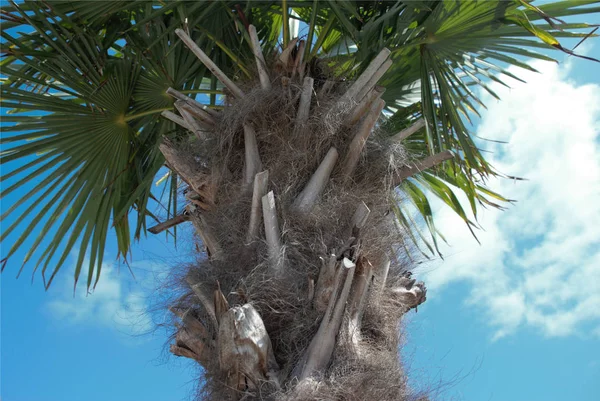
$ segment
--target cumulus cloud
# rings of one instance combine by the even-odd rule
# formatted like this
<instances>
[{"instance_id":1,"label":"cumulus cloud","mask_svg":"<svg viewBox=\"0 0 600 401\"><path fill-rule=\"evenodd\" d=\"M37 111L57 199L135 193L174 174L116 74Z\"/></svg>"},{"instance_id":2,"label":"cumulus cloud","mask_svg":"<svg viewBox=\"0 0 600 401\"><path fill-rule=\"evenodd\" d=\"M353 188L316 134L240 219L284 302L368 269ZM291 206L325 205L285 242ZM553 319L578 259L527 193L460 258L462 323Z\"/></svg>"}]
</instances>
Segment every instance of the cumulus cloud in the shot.
<instances>
[{"instance_id":1,"label":"cumulus cloud","mask_svg":"<svg viewBox=\"0 0 600 401\"><path fill-rule=\"evenodd\" d=\"M55 284L61 289L53 295L47 305L47 310L57 322L68 324L89 325L107 327L127 335L135 335L145 333L152 329L152 321L148 310L149 280L143 270L132 268L139 273L136 282L127 269L119 271L114 264L103 263L101 278L95 290L88 293L83 282L79 284L74 295L73 288L72 275L64 274L61 282Z\"/></svg>"},{"instance_id":2,"label":"cumulus cloud","mask_svg":"<svg viewBox=\"0 0 600 401\"><path fill-rule=\"evenodd\" d=\"M541 62L532 62L541 74L512 70L525 79L526 85L510 80L511 89L491 85L501 98L500 103L489 96L483 96L487 109L476 132L479 137L509 142L505 144L484 143L485 147L493 152L489 157L493 165L506 174L522 177L529 181L493 180L490 184L492 189L518 202L507 211L485 210L477 217L484 230L477 233L482 245L478 246L460 219L440 204L436 205L438 225L452 245L443 249L446 260L433 262L424 269L432 297L450 283L460 281L471 283L467 303L481 311L494 330L493 338L498 339L526 326L533 327L546 336L566 336L574 334L600 336L600 158L599 140L600 116L600 86L593 84L578 85L569 78L572 65Z\"/></svg>"}]
</instances>

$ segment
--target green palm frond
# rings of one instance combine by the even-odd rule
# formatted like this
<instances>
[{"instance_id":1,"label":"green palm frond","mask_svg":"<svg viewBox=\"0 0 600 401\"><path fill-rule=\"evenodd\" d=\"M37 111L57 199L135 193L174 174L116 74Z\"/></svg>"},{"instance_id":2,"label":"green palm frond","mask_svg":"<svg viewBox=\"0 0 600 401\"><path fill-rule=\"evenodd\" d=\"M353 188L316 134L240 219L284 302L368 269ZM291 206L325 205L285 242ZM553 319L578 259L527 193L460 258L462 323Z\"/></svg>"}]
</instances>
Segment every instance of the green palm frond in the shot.
<instances>
[{"instance_id":1,"label":"green palm frond","mask_svg":"<svg viewBox=\"0 0 600 401\"><path fill-rule=\"evenodd\" d=\"M179 41L174 29L181 28L189 32L195 42L228 76L243 79L253 75L254 62L246 26L255 25L266 57L272 57L290 40L289 21L295 19L304 23L305 61L318 57L330 67L334 76L352 79L362 72L382 47L390 48L393 66L382 78L387 105L385 129L392 134L424 116L428 125L402 142L416 159L449 150L458 156L433 170L410 177L399 186L400 195L416 208L430 235L424 235L403 202L394 206L399 223L418 243L422 239L432 254L440 236L435 226L429 198L438 197L458 214L471 229L477 227L477 209L483 206L502 207L508 200L486 188L486 179L500 174L487 162L465 124L482 106L477 86L496 96L488 83L519 78L507 69L511 65L532 69L523 58L550 60L545 51L555 49L570 53L557 39L588 36L591 26L583 23L565 23L558 18L600 11L597 1L561 1L536 7L527 1L350 1L328 0L243 2L235 1L158 2L150 1L76 2L58 0L4 5L1 16L2 54L2 107L10 112L3 120L2 197L27 188L26 194L1 217L17 216L1 237L18 236L4 258L12 257L34 231L36 235L23 262L34 260L50 283L72 249L78 247L75 281L79 278L85 257L89 255L87 287L97 281L109 229L115 231L120 256L127 256L131 241L145 233L146 218L155 219L149 208L157 201L152 192L154 179L165 162L157 146L164 135L188 136L187 132L159 117L162 111L173 109L173 101L165 92L169 86L216 106L223 87ZM165 186L167 218L177 213L177 176L171 173ZM464 193L469 205L460 204L457 190Z\"/></svg>"}]
</instances>

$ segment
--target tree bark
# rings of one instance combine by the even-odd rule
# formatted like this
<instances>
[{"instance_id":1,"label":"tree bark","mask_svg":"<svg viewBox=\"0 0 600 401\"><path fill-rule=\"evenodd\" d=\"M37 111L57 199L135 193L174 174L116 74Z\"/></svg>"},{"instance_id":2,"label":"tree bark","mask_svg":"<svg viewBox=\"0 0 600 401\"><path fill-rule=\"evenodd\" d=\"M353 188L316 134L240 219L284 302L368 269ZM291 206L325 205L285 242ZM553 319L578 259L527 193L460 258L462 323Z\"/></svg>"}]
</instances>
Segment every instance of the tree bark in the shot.
<instances>
[{"instance_id":1,"label":"tree bark","mask_svg":"<svg viewBox=\"0 0 600 401\"><path fill-rule=\"evenodd\" d=\"M389 67L389 50L383 49L341 98L333 93L334 81L324 83L315 104L311 107L315 81L303 68L304 41L292 40L279 57L276 67L283 76L271 82L255 28L249 25L249 31L261 87L249 92L247 98L259 103L266 90L279 91L277 100L296 112L283 125L281 137L274 137L279 127L267 125L278 116L243 116L232 129L244 137L227 144L236 163L223 193L213 189L209 193L227 195L218 199L210 197L213 209L188 207L190 216L184 214L151 229L158 232L188 219L192 221L207 251L207 258L185 278L190 290L172 310L178 320L172 354L192 359L203 365L218 400L287 400L338 399L341 390L334 380L342 380L345 390L365 399L384 400L399 399L400 391L387 389L401 386L402 373L397 361L397 324L402 315L426 300L426 286L400 273L397 261L391 260L381 250L388 249L377 232L389 226L389 205L382 206L374 200L389 196L389 181L397 184L413 174L436 165L452 156L449 152L444 152L368 182L357 172L360 157L370 149L365 147L385 104L380 98L385 89L375 85ZM212 131L228 117L210 114L181 93L171 90L183 118L168 112L166 116L208 140L220 135ZM301 173L294 171L292 180L282 180L282 170L299 163L296 153L275 163L269 147L286 137L291 142L301 137L312 138L315 142L324 141L328 145L302 155L307 160ZM206 186L212 182L202 167L194 165L167 141L160 146L169 166L198 194L207 193ZM319 109L322 99L335 106L350 101L354 106L344 118L338 132L323 135L304 128L325 114ZM238 99L246 95L224 76L186 34L178 29L177 34ZM392 137L391 141L401 141L423 126L419 119L414 125ZM251 121L266 131L257 137L253 127L244 121ZM342 150L343 160L338 169L337 145ZM353 380L346 372L354 372L361 380ZM230 217L239 212L245 217L236 220ZM186 196L191 202L202 202L193 196ZM326 216L327 225L317 217ZM314 278L320 258L318 277ZM380 141L389 144L390 137ZM271 113L280 113L276 106Z\"/></svg>"}]
</instances>

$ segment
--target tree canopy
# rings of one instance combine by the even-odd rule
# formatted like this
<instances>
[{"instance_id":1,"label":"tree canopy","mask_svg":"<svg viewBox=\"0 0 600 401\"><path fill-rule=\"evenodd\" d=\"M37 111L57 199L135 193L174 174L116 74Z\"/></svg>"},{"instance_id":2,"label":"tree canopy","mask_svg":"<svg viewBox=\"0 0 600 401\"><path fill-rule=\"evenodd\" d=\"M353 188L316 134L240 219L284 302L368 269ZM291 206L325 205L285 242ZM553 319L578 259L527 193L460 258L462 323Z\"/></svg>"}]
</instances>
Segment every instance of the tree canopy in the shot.
<instances>
[{"instance_id":1,"label":"tree canopy","mask_svg":"<svg viewBox=\"0 0 600 401\"><path fill-rule=\"evenodd\" d=\"M311 68L323 68L326 75L345 81L357 77L382 48L390 48L393 64L380 81L385 88L385 131L393 135L423 117L427 124L403 143L410 154L418 158L450 150L455 157L432 170L424 171L403 182L399 188L394 213L416 242L425 241L425 252L436 253L438 237L429 200L436 196L459 214L470 228L478 227L469 217L483 207L501 208L509 200L486 187L488 177L502 175L488 163L467 124L481 106L477 87L498 98L487 83L519 78L508 70L509 65L533 70L522 58L553 60L544 53L550 48L571 54L557 39L590 37L593 26L558 19L600 11L597 1L559 1L536 6L526 0L500 1L350 1L321 0L307 1L139 1L79 2L58 0L9 4L1 8L2 62L2 107L8 112L3 118L2 197L21 190L21 198L7 209L1 217L16 216L10 226L4 227L0 239L16 238L4 256L2 268L29 237L33 238L20 269L31 261L48 287L72 250L78 250L75 278L76 283L87 259L87 288L99 280L108 232L115 231L120 256L126 258L132 243L145 233L148 221L159 221L152 211L156 203L163 205L167 219L179 213L178 178L173 172L165 177L163 197L153 192L154 183L165 161L158 147L164 137L190 134L160 114L173 108L173 99L165 92L170 86L218 109L226 92L221 83L179 40L174 30L179 28L189 33L198 46L229 76L241 82L255 75L255 64L247 26L255 25L266 58L273 57L292 40L291 25L302 24L301 39L305 40L304 57ZM430 234L421 233L406 204L415 205ZM460 203L457 191L464 193L468 203Z\"/></svg>"}]
</instances>

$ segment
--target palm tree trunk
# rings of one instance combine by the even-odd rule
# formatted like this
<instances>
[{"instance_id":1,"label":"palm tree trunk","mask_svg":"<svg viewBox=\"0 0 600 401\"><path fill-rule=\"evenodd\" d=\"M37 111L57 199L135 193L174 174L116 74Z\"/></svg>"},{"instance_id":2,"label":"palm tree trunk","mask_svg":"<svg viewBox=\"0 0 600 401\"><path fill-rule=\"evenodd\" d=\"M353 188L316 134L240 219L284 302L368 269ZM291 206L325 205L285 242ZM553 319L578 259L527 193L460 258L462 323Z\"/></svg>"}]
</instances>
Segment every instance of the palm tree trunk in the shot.
<instances>
[{"instance_id":1,"label":"palm tree trunk","mask_svg":"<svg viewBox=\"0 0 600 401\"><path fill-rule=\"evenodd\" d=\"M186 215L166 225L192 220L206 251L180 281L186 293L170 307L179 321L171 353L195 360L204 367L205 398L215 400L303 400L324 399L405 400L408 392L398 358L400 316L425 301L426 288L410 278L409 267L397 256L402 238L389 211L390 193L398 183L420 169L432 167L446 156L413 165L388 165L396 148L384 149L385 139L375 133L384 102L380 99L383 89L374 85L388 66L389 51L384 50L352 85L332 84L317 98L312 95L326 84L324 77L298 76L297 71L311 74L300 58L303 52L285 50L272 71L268 69L251 26L259 80L235 83L218 69L182 30L177 32L187 46L210 68L232 93L222 113L202 111L213 119L212 129L201 119L197 125L189 118L199 118L202 106L182 98L178 92L169 90L190 112L165 117L178 120L195 133L203 128L192 143L166 141L161 148L169 166L189 187Z\"/></svg>"}]
</instances>

